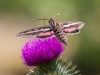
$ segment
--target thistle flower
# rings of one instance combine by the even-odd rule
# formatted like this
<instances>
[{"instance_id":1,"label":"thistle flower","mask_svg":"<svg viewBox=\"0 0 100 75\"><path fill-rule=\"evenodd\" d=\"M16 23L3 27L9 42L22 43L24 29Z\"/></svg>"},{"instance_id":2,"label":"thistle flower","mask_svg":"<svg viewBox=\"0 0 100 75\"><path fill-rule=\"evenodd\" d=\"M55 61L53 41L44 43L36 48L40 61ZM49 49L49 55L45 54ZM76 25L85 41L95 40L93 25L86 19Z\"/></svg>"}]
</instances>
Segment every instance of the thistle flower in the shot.
<instances>
[{"instance_id":1,"label":"thistle flower","mask_svg":"<svg viewBox=\"0 0 100 75\"><path fill-rule=\"evenodd\" d=\"M26 43L24 47L22 49L22 56L21 56L24 61L24 65L25 64L29 66L36 66L43 63L49 62L59 57L62 52L63 52L64 48L60 41L55 37L49 37L51 38L46 38L42 39L36 38Z\"/></svg>"}]
</instances>

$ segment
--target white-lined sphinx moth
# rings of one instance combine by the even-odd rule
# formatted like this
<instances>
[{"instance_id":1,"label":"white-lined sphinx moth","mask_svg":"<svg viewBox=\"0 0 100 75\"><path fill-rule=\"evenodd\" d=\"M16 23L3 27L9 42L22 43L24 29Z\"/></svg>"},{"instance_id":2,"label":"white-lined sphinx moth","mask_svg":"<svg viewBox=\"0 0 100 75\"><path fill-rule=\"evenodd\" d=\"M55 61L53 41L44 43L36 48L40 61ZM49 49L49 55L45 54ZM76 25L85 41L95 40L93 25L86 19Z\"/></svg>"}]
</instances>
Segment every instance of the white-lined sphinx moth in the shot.
<instances>
[{"instance_id":1,"label":"white-lined sphinx moth","mask_svg":"<svg viewBox=\"0 0 100 75\"><path fill-rule=\"evenodd\" d=\"M68 41L65 34L75 34L79 32L80 30L84 25L84 23L82 22L74 22L70 21L72 22L67 22L63 23L53 18L58 15L60 14L58 14L56 15L52 18L48 19L37 19L40 20L48 20L49 24L48 26L43 26L36 28L31 29L23 31L17 34L17 36L24 36L29 37L27 36L32 36L36 35L37 38L41 38L52 37L50 36L54 35L63 43L67 45L68 43Z\"/></svg>"}]
</instances>

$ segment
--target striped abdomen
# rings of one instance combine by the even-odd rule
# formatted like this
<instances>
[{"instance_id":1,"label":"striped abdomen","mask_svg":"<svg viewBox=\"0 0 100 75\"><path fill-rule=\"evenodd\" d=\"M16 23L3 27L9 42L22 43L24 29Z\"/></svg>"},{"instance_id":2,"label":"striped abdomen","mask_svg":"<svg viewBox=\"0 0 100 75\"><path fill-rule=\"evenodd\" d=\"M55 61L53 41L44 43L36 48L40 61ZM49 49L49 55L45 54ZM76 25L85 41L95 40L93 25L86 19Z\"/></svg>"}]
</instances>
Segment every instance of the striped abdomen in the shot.
<instances>
[{"instance_id":1,"label":"striped abdomen","mask_svg":"<svg viewBox=\"0 0 100 75\"><path fill-rule=\"evenodd\" d=\"M68 44L68 40L65 34L64 30L60 30L56 29L54 32L55 36L62 42L67 45Z\"/></svg>"}]
</instances>

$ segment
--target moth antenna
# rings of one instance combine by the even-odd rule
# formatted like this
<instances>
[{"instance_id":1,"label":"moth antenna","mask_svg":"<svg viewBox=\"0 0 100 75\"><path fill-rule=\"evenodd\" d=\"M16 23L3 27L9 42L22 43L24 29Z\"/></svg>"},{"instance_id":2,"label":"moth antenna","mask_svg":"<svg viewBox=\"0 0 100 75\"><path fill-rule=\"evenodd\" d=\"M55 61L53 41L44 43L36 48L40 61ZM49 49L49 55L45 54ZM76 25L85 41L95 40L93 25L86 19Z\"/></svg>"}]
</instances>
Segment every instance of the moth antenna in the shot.
<instances>
[{"instance_id":1,"label":"moth antenna","mask_svg":"<svg viewBox=\"0 0 100 75\"><path fill-rule=\"evenodd\" d=\"M57 14L52 18L54 18L59 15L61 14L59 13Z\"/></svg>"},{"instance_id":2,"label":"moth antenna","mask_svg":"<svg viewBox=\"0 0 100 75\"><path fill-rule=\"evenodd\" d=\"M48 19L44 18L46 19L33 19L36 20L50 20Z\"/></svg>"},{"instance_id":3,"label":"moth antenna","mask_svg":"<svg viewBox=\"0 0 100 75\"><path fill-rule=\"evenodd\" d=\"M45 20L50 20L45 17L42 19L33 19L36 20L44 20L44 27L45 25Z\"/></svg>"}]
</instances>

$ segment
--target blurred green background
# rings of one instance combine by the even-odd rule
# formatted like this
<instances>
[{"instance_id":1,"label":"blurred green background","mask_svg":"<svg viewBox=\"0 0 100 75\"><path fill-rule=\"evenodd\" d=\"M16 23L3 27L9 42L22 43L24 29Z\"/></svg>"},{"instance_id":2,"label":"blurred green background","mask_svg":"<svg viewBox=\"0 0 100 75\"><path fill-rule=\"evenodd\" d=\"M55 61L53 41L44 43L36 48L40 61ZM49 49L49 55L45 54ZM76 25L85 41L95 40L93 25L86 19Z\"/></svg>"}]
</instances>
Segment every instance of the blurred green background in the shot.
<instances>
[{"instance_id":1,"label":"blurred green background","mask_svg":"<svg viewBox=\"0 0 100 75\"><path fill-rule=\"evenodd\" d=\"M62 13L58 16L55 18L61 21L61 22L74 21L81 21L85 23L85 25L81 30L81 32L77 35L67 35L68 39L69 39L69 43L66 49L63 53L62 58L65 59L70 58L73 62L73 64L76 64L81 71L81 74L84 75L100 75L100 0L0 0L0 75L26 75L27 72L30 67L28 67L22 64L22 59L20 58L21 54L21 49L25 43L27 41L33 38L21 38L14 36L21 31L37 27L42 26L44 25L43 21L34 21L34 19L39 18L43 18L44 16L48 18L51 18L58 13ZM48 24L47 21L46 24Z\"/></svg>"}]
</instances>

